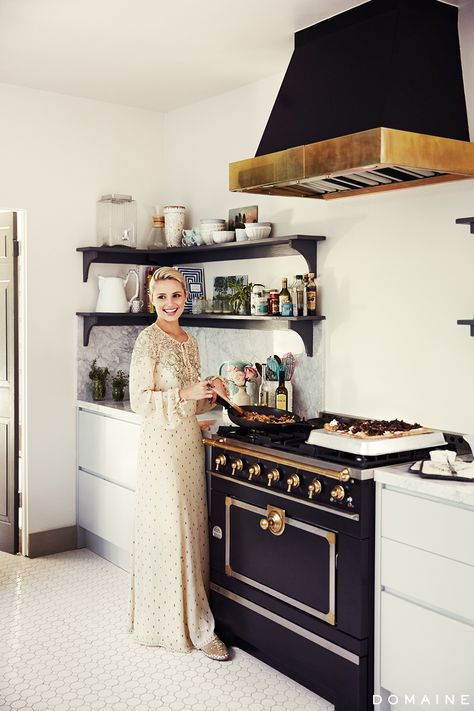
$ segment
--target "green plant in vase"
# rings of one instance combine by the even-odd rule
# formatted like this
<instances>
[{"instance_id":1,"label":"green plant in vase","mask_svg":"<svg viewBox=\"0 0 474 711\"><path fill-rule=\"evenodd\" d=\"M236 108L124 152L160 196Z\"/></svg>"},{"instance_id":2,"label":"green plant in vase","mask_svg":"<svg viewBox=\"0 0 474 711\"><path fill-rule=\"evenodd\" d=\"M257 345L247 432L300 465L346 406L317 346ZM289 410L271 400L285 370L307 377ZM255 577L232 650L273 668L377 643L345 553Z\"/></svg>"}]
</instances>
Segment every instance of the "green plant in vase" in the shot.
<instances>
[{"instance_id":1,"label":"green plant in vase","mask_svg":"<svg viewBox=\"0 0 474 711\"><path fill-rule=\"evenodd\" d=\"M124 389L129 383L129 375L122 370L118 370L115 375L112 379L112 397L114 401L123 401L124 397Z\"/></svg>"},{"instance_id":2,"label":"green plant in vase","mask_svg":"<svg viewBox=\"0 0 474 711\"><path fill-rule=\"evenodd\" d=\"M232 286L233 293L230 297L230 301L235 314L246 315L250 313L250 301L253 285L252 283L245 285L236 283L236 284Z\"/></svg>"},{"instance_id":3,"label":"green plant in vase","mask_svg":"<svg viewBox=\"0 0 474 711\"><path fill-rule=\"evenodd\" d=\"M109 373L108 367L103 367L97 366L97 362L95 358L91 363L91 367L89 373L89 377L92 382L92 398L96 401L105 400L106 384Z\"/></svg>"}]
</instances>

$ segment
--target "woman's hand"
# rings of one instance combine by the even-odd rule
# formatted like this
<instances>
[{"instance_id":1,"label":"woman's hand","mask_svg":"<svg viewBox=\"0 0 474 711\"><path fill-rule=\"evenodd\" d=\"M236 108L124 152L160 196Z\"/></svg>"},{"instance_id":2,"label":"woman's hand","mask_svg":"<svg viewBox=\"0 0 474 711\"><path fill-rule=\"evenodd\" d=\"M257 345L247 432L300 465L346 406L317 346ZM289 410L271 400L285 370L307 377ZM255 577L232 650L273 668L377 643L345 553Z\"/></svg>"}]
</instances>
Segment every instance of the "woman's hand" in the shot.
<instances>
[{"instance_id":1,"label":"woman's hand","mask_svg":"<svg viewBox=\"0 0 474 711\"><path fill-rule=\"evenodd\" d=\"M228 400L228 395L225 383L221 377L215 376L210 378L211 384L214 391Z\"/></svg>"},{"instance_id":2,"label":"woman's hand","mask_svg":"<svg viewBox=\"0 0 474 711\"><path fill-rule=\"evenodd\" d=\"M211 383L207 380L192 384L179 390L179 396L181 400L190 400L213 399L213 389Z\"/></svg>"}]
</instances>

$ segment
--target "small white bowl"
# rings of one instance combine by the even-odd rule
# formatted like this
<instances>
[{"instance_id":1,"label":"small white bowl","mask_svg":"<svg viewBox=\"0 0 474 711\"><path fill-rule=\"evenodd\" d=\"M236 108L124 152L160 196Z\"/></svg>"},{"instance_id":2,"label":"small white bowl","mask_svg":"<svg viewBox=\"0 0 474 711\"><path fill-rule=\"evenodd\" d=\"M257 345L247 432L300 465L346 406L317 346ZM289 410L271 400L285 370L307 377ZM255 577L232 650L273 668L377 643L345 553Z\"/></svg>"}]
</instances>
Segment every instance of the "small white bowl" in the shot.
<instances>
[{"instance_id":1,"label":"small white bowl","mask_svg":"<svg viewBox=\"0 0 474 711\"><path fill-rule=\"evenodd\" d=\"M270 236L271 228L271 223L250 223L245 225L245 231L248 236L249 240L256 240L265 238Z\"/></svg>"},{"instance_id":2,"label":"small white bowl","mask_svg":"<svg viewBox=\"0 0 474 711\"><path fill-rule=\"evenodd\" d=\"M229 242L234 241L235 237L235 232L233 231L220 230L212 232L213 243L225 243Z\"/></svg>"}]
</instances>

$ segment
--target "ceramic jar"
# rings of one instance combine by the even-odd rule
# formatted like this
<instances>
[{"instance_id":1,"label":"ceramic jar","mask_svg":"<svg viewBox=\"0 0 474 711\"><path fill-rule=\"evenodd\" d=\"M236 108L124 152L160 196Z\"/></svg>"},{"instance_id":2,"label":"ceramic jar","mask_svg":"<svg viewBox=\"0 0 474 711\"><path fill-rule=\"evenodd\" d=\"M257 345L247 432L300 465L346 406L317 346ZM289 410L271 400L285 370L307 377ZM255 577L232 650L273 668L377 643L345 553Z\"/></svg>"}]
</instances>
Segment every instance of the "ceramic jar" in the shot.
<instances>
[{"instance_id":1,"label":"ceramic jar","mask_svg":"<svg viewBox=\"0 0 474 711\"><path fill-rule=\"evenodd\" d=\"M250 396L247 392L245 386L237 386L237 392L232 395L232 402L236 404L241 406L246 405L250 405Z\"/></svg>"},{"instance_id":2,"label":"ceramic jar","mask_svg":"<svg viewBox=\"0 0 474 711\"><path fill-rule=\"evenodd\" d=\"M184 228L185 218L185 206L165 206L163 211L165 220L165 238L168 247L179 247L182 243L182 232Z\"/></svg>"}]
</instances>

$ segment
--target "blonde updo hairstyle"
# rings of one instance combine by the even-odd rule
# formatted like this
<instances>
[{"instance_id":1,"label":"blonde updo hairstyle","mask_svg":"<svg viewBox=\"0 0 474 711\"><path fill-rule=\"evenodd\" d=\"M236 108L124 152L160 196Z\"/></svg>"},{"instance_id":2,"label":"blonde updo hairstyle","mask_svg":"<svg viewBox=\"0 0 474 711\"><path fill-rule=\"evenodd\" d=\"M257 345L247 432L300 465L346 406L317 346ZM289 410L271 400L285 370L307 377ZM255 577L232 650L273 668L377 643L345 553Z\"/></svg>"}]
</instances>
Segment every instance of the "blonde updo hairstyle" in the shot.
<instances>
[{"instance_id":1,"label":"blonde updo hairstyle","mask_svg":"<svg viewBox=\"0 0 474 711\"><path fill-rule=\"evenodd\" d=\"M172 279L178 282L181 286L184 292L185 296L187 296L186 280L181 272L174 268L166 266L159 267L155 270L149 283L149 296L153 302L155 291L157 287L157 281L164 280Z\"/></svg>"}]
</instances>

